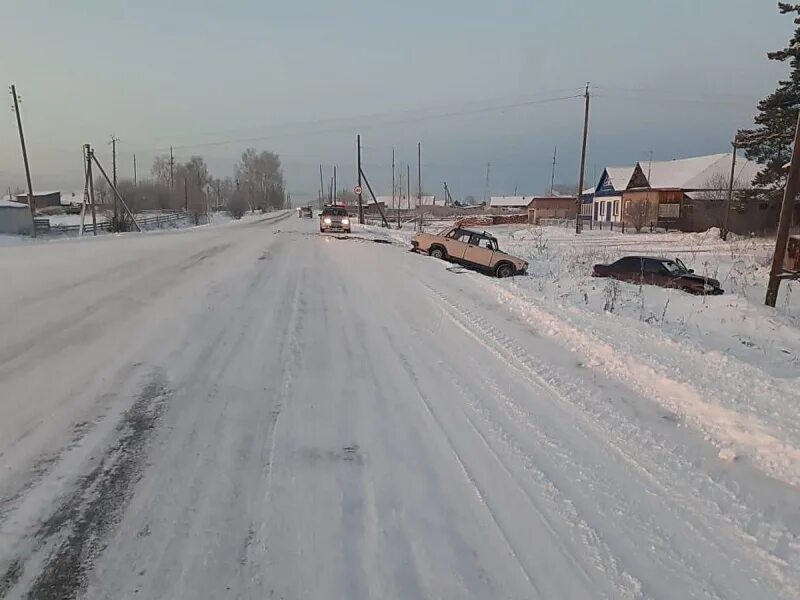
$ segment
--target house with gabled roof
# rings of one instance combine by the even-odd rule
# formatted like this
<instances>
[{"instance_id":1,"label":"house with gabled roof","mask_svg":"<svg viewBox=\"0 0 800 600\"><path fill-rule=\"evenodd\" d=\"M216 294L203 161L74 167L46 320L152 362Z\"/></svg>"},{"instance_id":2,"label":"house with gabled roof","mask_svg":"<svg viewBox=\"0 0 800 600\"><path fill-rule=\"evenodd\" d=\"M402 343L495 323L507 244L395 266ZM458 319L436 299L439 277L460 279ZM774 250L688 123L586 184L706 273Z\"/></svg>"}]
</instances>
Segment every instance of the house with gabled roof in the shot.
<instances>
[{"instance_id":1,"label":"house with gabled roof","mask_svg":"<svg viewBox=\"0 0 800 600\"><path fill-rule=\"evenodd\" d=\"M618 222L622 220L622 194L628 187L635 170L635 166L629 167L606 167L603 172L594 191L592 203L593 207L593 217L595 221L601 221Z\"/></svg>"},{"instance_id":2,"label":"house with gabled roof","mask_svg":"<svg viewBox=\"0 0 800 600\"><path fill-rule=\"evenodd\" d=\"M705 218L699 219L700 213L720 213L724 208L730 181L730 174L733 156L730 152L711 155L666 161L644 161L637 163L624 194L624 217L627 224L636 226L636 221L689 230L720 225ZM738 156L734 176L734 190L750 189L754 178L762 167L758 163Z\"/></svg>"}]
</instances>

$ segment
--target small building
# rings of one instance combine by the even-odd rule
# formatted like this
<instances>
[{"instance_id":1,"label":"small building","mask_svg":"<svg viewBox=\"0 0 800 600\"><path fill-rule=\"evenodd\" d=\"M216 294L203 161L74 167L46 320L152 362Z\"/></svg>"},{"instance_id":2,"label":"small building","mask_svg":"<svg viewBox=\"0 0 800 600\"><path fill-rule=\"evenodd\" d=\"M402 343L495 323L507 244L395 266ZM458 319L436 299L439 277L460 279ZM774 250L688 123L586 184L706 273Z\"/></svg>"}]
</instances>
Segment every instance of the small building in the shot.
<instances>
[{"instance_id":1,"label":"small building","mask_svg":"<svg viewBox=\"0 0 800 600\"><path fill-rule=\"evenodd\" d=\"M27 204L5 200L0 200L0 234L10 234L14 235L25 234L30 234L33 226L31 215Z\"/></svg>"},{"instance_id":2,"label":"small building","mask_svg":"<svg viewBox=\"0 0 800 600\"><path fill-rule=\"evenodd\" d=\"M595 187L591 187L584 190L581 194L581 218L584 220L589 220L593 218L593 207L595 191Z\"/></svg>"},{"instance_id":3,"label":"small building","mask_svg":"<svg viewBox=\"0 0 800 600\"><path fill-rule=\"evenodd\" d=\"M37 209L48 207L61 207L61 191L52 191L38 192L34 191L33 195L34 201L34 207ZM17 202L27 204L28 202L28 197L27 193L22 193L15 196Z\"/></svg>"},{"instance_id":4,"label":"small building","mask_svg":"<svg viewBox=\"0 0 800 600\"><path fill-rule=\"evenodd\" d=\"M511 211L523 213L526 211L533 198L532 196L491 196L489 203L488 208L500 211Z\"/></svg>"},{"instance_id":5,"label":"small building","mask_svg":"<svg viewBox=\"0 0 800 600\"><path fill-rule=\"evenodd\" d=\"M540 224L542 219L575 219L577 199L575 197L553 196L543 196L541 197L533 197L530 201L527 207L528 215L528 223L533 224Z\"/></svg>"},{"instance_id":6,"label":"small building","mask_svg":"<svg viewBox=\"0 0 800 600\"><path fill-rule=\"evenodd\" d=\"M597 185L593 197L593 217L595 221L621 222L622 218L622 192L628 188L636 167L609 167L605 168Z\"/></svg>"}]
</instances>

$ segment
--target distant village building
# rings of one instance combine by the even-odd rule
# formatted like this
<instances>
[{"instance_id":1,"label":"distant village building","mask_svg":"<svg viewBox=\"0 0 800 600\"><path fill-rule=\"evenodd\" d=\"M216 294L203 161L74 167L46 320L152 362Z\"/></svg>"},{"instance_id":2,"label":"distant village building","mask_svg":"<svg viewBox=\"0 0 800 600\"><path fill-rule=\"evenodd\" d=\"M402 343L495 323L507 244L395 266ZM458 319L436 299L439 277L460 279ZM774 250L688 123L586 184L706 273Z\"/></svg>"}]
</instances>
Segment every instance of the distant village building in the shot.
<instances>
[{"instance_id":1,"label":"distant village building","mask_svg":"<svg viewBox=\"0 0 800 600\"><path fill-rule=\"evenodd\" d=\"M581 194L581 218L585 220L589 220L593 218L593 211L595 191L595 187L591 187L584 190Z\"/></svg>"},{"instance_id":2,"label":"distant village building","mask_svg":"<svg viewBox=\"0 0 800 600\"><path fill-rule=\"evenodd\" d=\"M622 192L627 189L636 166L630 167L608 167L604 169L594 191L592 200L594 221L622 222L622 209L623 203Z\"/></svg>"},{"instance_id":3,"label":"distant village building","mask_svg":"<svg viewBox=\"0 0 800 600\"><path fill-rule=\"evenodd\" d=\"M10 234L14 235L23 234L30 234L33 225L30 212L27 204L22 204L18 202L6 200L0 200L0 234Z\"/></svg>"},{"instance_id":4,"label":"distant village building","mask_svg":"<svg viewBox=\"0 0 800 600\"><path fill-rule=\"evenodd\" d=\"M543 196L539 197L535 196L530 201L527 207L528 215L528 223L533 224L540 224L542 219L575 219L577 199L575 197L555 196Z\"/></svg>"},{"instance_id":5,"label":"distant village building","mask_svg":"<svg viewBox=\"0 0 800 600\"><path fill-rule=\"evenodd\" d=\"M495 209L499 211L512 211L524 213L528 208L528 207L534 196L491 196L488 207L490 209Z\"/></svg>"},{"instance_id":6,"label":"distant village building","mask_svg":"<svg viewBox=\"0 0 800 600\"><path fill-rule=\"evenodd\" d=\"M61 191L52 191L38 192L34 191L33 195L35 208L56 207L61 207ZM15 196L16 201L27 205L28 201L28 197L27 193L20 193Z\"/></svg>"},{"instance_id":7,"label":"distant village building","mask_svg":"<svg viewBox=\"0 0 800 600\"><path fill-rule=\"evenodd\" d=\"M377 204L380 204L382 208L392 210L409 210L414 209L421 205L424 206L444 206L444 200L437 200L436 195L424 195L420 198L412 194L410 197L406 195L384 196L377 196ZM371 198L364 200L366 207L370 207L376 204Z\"/></svg>"}]
</instances>

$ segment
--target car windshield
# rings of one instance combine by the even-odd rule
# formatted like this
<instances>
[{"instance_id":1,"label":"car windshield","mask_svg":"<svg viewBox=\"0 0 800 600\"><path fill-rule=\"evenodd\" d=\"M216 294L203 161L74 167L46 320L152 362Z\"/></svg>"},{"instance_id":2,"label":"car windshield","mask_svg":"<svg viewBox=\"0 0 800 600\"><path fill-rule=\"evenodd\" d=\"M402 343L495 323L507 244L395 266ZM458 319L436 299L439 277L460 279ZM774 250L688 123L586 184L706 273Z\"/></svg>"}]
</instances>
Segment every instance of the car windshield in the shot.
<instances>
[{"instance_id":1,"label":"car windshield","mask_svg":"<svg viewBox=\"0 0 800 600\"><path fill-rule=\"evenodd\" d=\"M342 208L325 208L322 213L325 216L343 216L343 217L348 215L346 209Z\"/></svg>"},{"instance_id":2,"label":"car windshield","mask_svg":"<svg viewBox=\"0 0 800 600\"><path fill-rule=\"evenodd\" d=\"M668 270L670 274L675 275L683 274L688 273L688 269L686 267L682 262L678 261L663 261L662 263L664 267Z\"/></svg>"}]
</instances>

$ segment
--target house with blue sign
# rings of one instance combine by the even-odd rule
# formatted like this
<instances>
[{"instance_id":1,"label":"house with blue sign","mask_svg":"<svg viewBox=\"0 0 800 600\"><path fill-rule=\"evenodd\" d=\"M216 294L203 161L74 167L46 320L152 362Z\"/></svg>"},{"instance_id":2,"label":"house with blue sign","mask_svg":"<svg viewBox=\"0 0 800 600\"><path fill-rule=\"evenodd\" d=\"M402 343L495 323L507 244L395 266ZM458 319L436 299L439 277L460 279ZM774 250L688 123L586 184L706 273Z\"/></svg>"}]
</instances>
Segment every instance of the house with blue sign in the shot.
<instances>
[{"instance_id":1,"label":"house with blue sign","mask_svg":"<svg viewBox=\"0 0 800 600\"><path fill-rule=\"evenodd\" d=\"M635 170L635 166L629 167L609 167L605 168L594 192L593 201L593 216L595 221L621 222L623 217L623 209L622 194L628 187Z\"/></svg>"}]
</instances>

